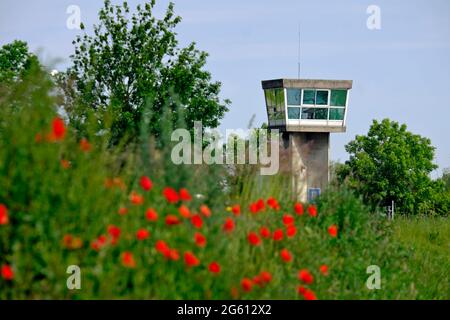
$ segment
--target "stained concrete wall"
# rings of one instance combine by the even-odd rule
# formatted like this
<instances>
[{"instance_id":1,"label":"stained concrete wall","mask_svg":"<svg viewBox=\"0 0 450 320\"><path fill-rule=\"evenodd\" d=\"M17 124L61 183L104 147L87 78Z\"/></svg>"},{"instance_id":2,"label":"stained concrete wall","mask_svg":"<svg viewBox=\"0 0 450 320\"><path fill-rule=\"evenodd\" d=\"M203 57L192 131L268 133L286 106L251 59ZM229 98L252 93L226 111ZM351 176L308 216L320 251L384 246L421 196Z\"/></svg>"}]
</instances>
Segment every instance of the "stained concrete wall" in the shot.
<instances>
[{"instance_id":1,"label":"stained concrete wall","mask_svg":"<svg viewBox=\"0 0 450 320\"><path fill-rule=\"evenodd\" d=\"M280 170L283 172L289 172L292 176L292 187L299 201L307 202L307 192L308 188L319 188L323 191L329 181L329 152L330 132L284 132L282 136L282 144L279 149L280 155Z\"/></svg>"}]
</instances>

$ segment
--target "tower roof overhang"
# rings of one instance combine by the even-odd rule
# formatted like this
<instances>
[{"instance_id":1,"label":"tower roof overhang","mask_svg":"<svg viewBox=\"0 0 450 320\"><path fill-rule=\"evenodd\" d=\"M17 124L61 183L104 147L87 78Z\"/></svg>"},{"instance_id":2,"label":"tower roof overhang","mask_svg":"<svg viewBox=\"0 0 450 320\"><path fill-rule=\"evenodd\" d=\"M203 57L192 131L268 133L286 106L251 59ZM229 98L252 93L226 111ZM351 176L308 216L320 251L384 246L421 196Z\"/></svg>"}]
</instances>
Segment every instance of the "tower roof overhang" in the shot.
<instances>
[{"instance_id":1,"label":"tower roof overhang","mask_svg":"<svg viewBox=\"0 0 450 320\"><path fill-rule=\"evenodd\" d=\"M262 89L283 88L300 88L323 89L351 89L353 81L351 80L334 80L312 79L284 79L262 80Z\"/></svg>"}]
</instances>

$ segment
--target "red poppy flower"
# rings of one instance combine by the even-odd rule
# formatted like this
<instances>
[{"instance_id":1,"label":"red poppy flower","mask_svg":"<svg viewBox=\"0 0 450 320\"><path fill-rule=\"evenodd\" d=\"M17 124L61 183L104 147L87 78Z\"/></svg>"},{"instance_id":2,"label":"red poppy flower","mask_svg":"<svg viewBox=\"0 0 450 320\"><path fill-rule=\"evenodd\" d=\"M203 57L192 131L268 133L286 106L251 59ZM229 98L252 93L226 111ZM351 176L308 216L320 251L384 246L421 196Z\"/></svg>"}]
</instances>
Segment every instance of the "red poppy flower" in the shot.
<instances>
[{"instance_id":1,"label":"red poppy flower","mask_svg":"<svg viewBox=\"0 0 450 320\"><path fill-rule=\"evenodd\" d=\"M279 210L280 208L280 206L278 202L275 198L271 197L269 199L268 197L267 204L268 206L275 210Z\"/></svg>"},{"instance_id":2,"label":"red poppy flower","mask_svg":"<svg viewBox=\"0 0 450 320\"><path fill-rule=\"evenodd\" d=\"M134 259L133 255L131 252L125 251L127 252L123 252L121 256L123 266L124 266L128 268L134 268L136 267L136 263Z\"/></svg>"},{"instance_id":3,"label":"red poppy flower","mask_svg":"<svg viewBox=\"0 0 450 320\"><path fill-rule=\"evenodd\" d=\"M319 270L323 275L327 276L328 274L328 266L324 264L325 265L321 265L319 268Z\"/></svg>"},{"instance_id":4,"label":"red poppy flower","mask_svg":"<svg viewBox=\"0 0 450 320\"><path fill-rule=\"evenodd\" d=\"M256 213L265 209L265 204L263 199L259 199L259 200L255 202L250 205L250 210L252 213Z\"/></svg>"},{"instance_id":5,"label":"red poppy flower","mask_svg":"<svg viewBox=\"0 0 450 320\"><path fill-rule=\"evenodd\" d=\"M140 180L140 184L143 190L148 191L151 189L153 184L149 177L145 176L142 176Z\"/></svg>"},{"instance_id":6,"label":"red poppy flower","mask_svg":"<svg viewBox=\"0 0 450 320\"><path fill-rule=\"evenodd\" d=\"M96 251L98 251L106 244L107 238L105 235L100 235L98 238L91 243L91 247Z\"/></svg>"},{"instance_id":7,"label":"red poppy flower","mask_svg":"<svg viewBox=\"0 0 450 320\"><path fill-rule=\"evenodd\" d=\"M180 260L178 259L180 258L178 250L171 248L173 249L169 249L169 251L168 258L174 261ZM164 254L164 255L168 256L165 254Z\"/></svg>"},{"instance_id":8,"label":"red poppy flower","mask_svg":"<svg viewBox=\"0 0 450 320\"><path fill-rule=\"evenodd\" d=\"M266 271L262 271L260 274L260 276L263 282L267 283L271 281L272 280L272 276L271 273L270 273Z\"/></svg>"},{"instance_id":9,"label":"red poppy flower","mask_svg":"<svg viewBox=\"0 0 450 320\"><path fill-rule=\"evenodd\" d=\"M283 215L283 224L286 226L292 225L295 221L293 216L288 214L284 214L286 215Z\"/></svg>"},{"instance_id":10,"label":"red poppy flower","mask_svg":"<svg viewBox=\"0 0 450 320\"><path fill-rule=\"evenodd\" d=\"M62 168L65 169L69 169L71 165L71 164L68 160L64 159L61 159L60 162Z\"/></svg>"},{"instance_id":11,"label":"red poppy flower","mask_svg":"<svg viewBox=\"0 0 450 320\"><path fill-rule=\"evenodd\" d=\"M9 221L8 210L6 206L2 204L0 204L0 225L5 225L9 223Z\"/></svg>"},{"instance_id":12,"label":"red poppy flower","mask_svg":"<svg viewBox=\"0 0 450 320\"><path fill-rule=\"evenodd\" d=\"M114 225L109 225L107 229L108 233L113 238L119 238L121 233L121 229L118 227Z\"/></svg>"},{"instance_id":13,"label":"red poppy flower","mask_svg":"<svg viewBox=\"0 0 450 320\"><path fill-rule=\"evenodd\" d=\"M163 189L163 194L168 202L171 203L175 203L179 201L179 197L178 194L175 189L169 187L167 187Z\"/></svg>"},{"instance_id":14,"label":"red poppy flower","mask_svg":"<svg viewBox=\"0 0 450 320\"><path fill-rule=\"evenodd\" d=\"M9 281L13 280L14 278L14 273L10 265L4 264L3 264L1 268L1 275L4 280Z\"/></svg>"},{"instance_id":15,"label":"red poppy flower","mask_svg":"<svg viewBox=\"0 0 450 320\"><path fill-rule=\"evenodd\" d=\"M235 226L234 221L234 220L230 218L226 218L225 222L223 226L224 231L229 232L233 231Z\"/></svg>"},{"instance_id":16,"label":"red poppy flower","mask_svg":"<svg viewBox=\"0 0 450 320\"><path fill-rule=\"evenodd\" d=\"M291 262L292 260L292 254L285 248L283 249L282 249L280 253L281 259L285 262Z\"/></svg>"},{"instance_id":17,"label":"red poppy flower","mask_svg":"<svg viewBox=\"0 0 450 320\"><path fill-rule=\"evenodd\" d=\"M260 275L255 275L257 276L254 276L252 280L254 282L252 283L261 287L263 286L263 283L261 278Z\"/></svg>"},{"instance_id":18,"label":"red poppy flower","mask_svg":"<svg viewBox=\"0 0 450 320\"><path fill-rule=\"evenodd\" d=\"M70 248L72 243L73 237L71 234L67 234L63 236L63 246L67 248Z\"/></svg>"},{"instance_id":19,"label":"red poppy flower","mask_svg":"<svg viewBox=\"0 0 450 320\"><path fill-rule=\"evenodd\" d=\"M169 214L169 215L166 216L165 223L168 225L176 225L180 223L180 221L178 217L174 215Z\"/></svg>"},{"instance_id":20,"label":"red poppy flower","mask_svg":"<svg viewBox=\"0 0 450 320\"><path fill-rule=\"evenodd\" d=\"M143 240L147 239L150 235L150 232L148 230L144 229L139 229L136 234L136 238L139 240Z\"/></svg>"},{"instance_id":21,"label":"red poppy flower","mask_svg":"<svg viewBox=\"0 0 450 320\"><path fill-rule=\"evenodd\" d=\"M256 203L258 210L260 211L265 209L265 204L263 199L259 199Z\"/></svg>"},{"instance_id":22,"label":"red poppy flower","mask_svg":"<svg viewBox=\"0 0 450 320\"><path fill-rule=\"evenodd\" d=\"M79 237L74 237L71 242L71 243L70 249L79 249L83 246L83 242L81 238Z\"/></svg>"},{"instance_id":23,"label":"red poppy flower","mask_svg":"<svg viewBox=\"0 0 450 320\"><path fill-rule=\"evenodd\" d=\"M210 217L211 215L211 211L207 205L201 205L200 208L200 212L206 217Z\"/></svg>"},{"instance_id":24,"label":"red poppy flower","mask_svg":"<svg viewBox=\"0 0 450 320\"><path fill-rule=\"evenodd\" d=\"M194 235L194 239L197 246L202 247L204 247L206 244L206 237L200 233L198 232L197 231Z\"/></svg>"},{"instance_id":25,"label":"red poppy flower","mask_svg":"<svg viewBox=\"0 0 450 320\"><path fill-rule=\"evenodd\" d=\"M91 145L86 138L82 138L80 141L80 148L83 152L87 152L91 150Z\"/></svg>"},{"instance_id":26,"label":"red poppy flower","mask_svg":"<svg viewBox=\"0 0 450 320\"><path fill-rule=\"evenodd\" d=\"M233 286L230 290L230 294L233 299L238 299L239 297L239 292L238 288L234 287Z\"/></svg>"},{"instance_id":27,"label":"red poppy flower","mask_svg":"<svg viewBox=\"0 0 450 320\"><path fill-rule=\"evenodd\" d=\"M100 235L97 239L97 241L100 243L98 244L104 245L106 244L107 238L105 235Z\"/></svg>"},{"instance_id":28,"label":"red poppy flower","mask_svg":"<svg viewBox=\"0 0 450 320\"><path fill-rule=\"evenodd\" d=\"M303 215L304 213L304 208L302 204L300 203L295 203L294 208L295 211L297 215Z\"/></svg>"},{"instance_id":29,"label":"red poppy flower","mask_svg":"<svg viewBox=\"0 0 450 320\"><path fill-rule=\"evenodd\" d=\"M311 284L313 281L313 276L309 271L308 269L302 269L301 271L300 269L298 276L300 280L306 284Z\"/></svg>"},{"instance_id":30,"label":"red poppy flower","mask_svg":"<svg viewBox=\"0 0 450 320\"><path fill-rule=\"evenodd\" d=\"M191 222L194 227L199 229L200 228L202 227L203 223L203 221L200 215L196 214L191 217Z\"/></svg>"},{"instance_id":31,"label":"red poppy flower","mask_svg":"<svg viewBox=\"0 0 450 320\"><path fill-rule=\"evenodd\" d=\"M276 241L281 241L283 238L283 231L282 229L278 229L274 231L273 236L273 240Z\"/></svg>"},{"instance_id":32,"label":"red poppy flower","mask_svg":"<svg viewBox=\"0 0 450 320\"><path fill-rule=\"evenodd\" d=\"M304 299L307 300L317 300L316 294L312 290L308 289L304 289L303 296Z\"/></svg>"},{"instance_id":33,"label":"red poppy flower","mask_svg":"<svg viewBox=\"0 0 450 320\"><path fill-rule=\"evenodd\" d=\"M57 117L55 117L52 122L52 139L55 141L63 140L66 132L65 124L63 120L61 118Z\"/></svg>"},{"instance_id":34,"label":"red poppy flower","mask_svg":"<svg viewBox=\"0 0 450 320\"><path fill-rule=\"evenodd\" d=\"M146 214L146 219L149 221L153 221L151 222L157 221L158 217L158 215L156 211L152 208L148 208L150 209L147 209Z\"/></svg>"},{"instance_id":35,"label":"red poppy flower","mask_svg":"<svg viewBox=\"0 0 450 320\"><path fill-rule=\"evenodd\" d=\"M286 228L286 233L287 237L292 238L290 237L294 237L297 231L297 228L293 225L291 225Z\"/></svg>"},{"instance_id":36,"label":"red poppy flower","mask_svg":"<svg viewBox=\"0 0 450 320\"><path fill-rule=\"evenodd\" d=\"M314 205L309 205L307 210L308 210L309 215L312 217L316 217L317 215L317 207Z\"/></svg>"},{"instance_id":37,"label":"red poppy flower","mask_svg":"<svg viewBox=\"0 0 450 320\"><path fill-rule=\"evenodd\" d=\"M130 200L132 204L137 205L142 205L144 202L144 197L141 195L133 191L130 195Z\"/></svg>"},{"instance_id":38,"label":"red poppy flower","mask_svg":"<svg viewBox=\"0 0 450 320\"><path fill-rule=\"evenodd\" d=\"M253 204L250 204L249 210L253 213L254 213L254 214L258 212L258 208L256 203L251 203Z\"/></svg>"},{"instance_id":39,"label":"red poppy flower","mask_svg":"<svg viewBox=\"0 0 450 320\"><path fill-rule=\"evenodd\" d=\"M248 235L248 239L249 243L255 246L256 246L260 245L261 241L261 240L258 235L254 232L250 232Z\"/></svg>"},{"instance_id":40,"label":"red poppy flower","mask_svg":"<svg viewBox=\"0 0 450 320\"><path fill-rule=\"evenodd\" d=\"M65 236L64 234L63 240L62 242L64 247L68 249L78 249L82 247L83 245L83 241L78 237L74 237L70 234L66 234Z\"/></svg>"},{"instance_id":41,"label":"red poppy flower","mask_svg":"<svg viewBox=\"0 0 450 320\"><path fill-rule=\"evenodd\" d=\"M317 300L317 298L315 294L312 290L302 287L304 286L299 286L298 290L299 294L303 295L304 299L307 300Z\"/></svg>"},{"instance_id":42,"label":"red poppy flower","mask_svg":"<svg viewBox=\"0 0 450 320\"><path fill-rule=\"evenodd\" d=\"M220 265L216 262L212 262L210 263L208 268L210 272L215 273L220 273L221 269Z\"/></svg>"},{"instance_id":43,"label":"red poppy flower","mask_svg":"<svg viewBox=\"0 0 450 320\"><path fill-rule=\"evenodd\" d=\"M240 215L241 209L239 204L235 204L237 205L232 206L231 211L232 209L233 214L236 216Z\"/></svg>"},{"instance_id":44,"label":"red poppy flower","mask_svg":"<svg viewBox=\"0 0 450 320\"><path fill-rule=\"evenodd\" d=\"M243 291L248 292L250 292L252 289L253 281L248 278L243 278L241 281L241 286L243 290Z\"/></svg>"},{"instance_id":45,"label":"red poppy flower","mask_svg":"<svg viewBox=\"0 0 450 320\"><path fill-rule=\"evenodd\" d=\"M179 191L179 198L183 201L188 201L192 200L192 198L189 192L186 188L181 188Z\"/></svg>"},{"instance_id":46,"label":"red poppy flower","mask_svg":"<svg viewBox=\"0 0 450 320\"><path fill-rule=\"evenodd\" d=\"M336 237L338 232L338 229L336 225L334 224L328 227L328 232L331 237Z\"/></svg>"},{"instance_id":47,"label":"red poppy flower","mask_svg":"<svg viewBox=\"0 0 450 320\"><path fill-rule=\"evenodd\" d=\"M199 259L191 252L190 253L189 251L184 253L184 258L185 264L189 267L191 267L199 265L200 263Z\"/></svg>"},{"instance_id":48,"label":"red poppy flower","mask_svg":"<svg viewBox=\"0 0 450 320\"><path fill-rule=\"evenodd\" d=\"M125 207L120 207L118 211L119 215L126 215L128 213L128 209Z\"/></svg>"},{"instance_id":49,"label":"red poppy flower","mask_svg":"<svg viewBox=\"0 0 450 320\"><path fill-rule=\"evenodd\" d=\"M260 233L261 237L266 238L270 238L271 234L270 230L266 227L265 228L264 226L260 228Z\"/></svg>"},{"instance_id":50,"label":"red poppy flower","mask_svg":"<svg viewBox=\"0 0 450 320\"><path fill-rule=\"evenodd\" d=\"M113 180L110 178L106 178L104 184L105 188L112 188L113 186Z\"/></svg>"},{"instance_id":51,"label":"red poppy flower","mask_svg":"<svg viewBox=\"0 0 450 320\"><path fill-rule=\"evenodd\" d=\"M191 213L188 207L184 205L181 205L178 210L181 216L185 218L189 218L191 215Z\"/></svg>"},{"instance_id":52,"label":"red poppy flower","mask_svg":"<svg viewBox=\"0 0 450 320\"><path fill-rule=\"evenodd\" d=\"M159 252L165 255L169 253L170 252L170 248L169 247L166 243L166 242L162 240L157 240L155 244L155 249Z\"/></svg>"}]
</instances>

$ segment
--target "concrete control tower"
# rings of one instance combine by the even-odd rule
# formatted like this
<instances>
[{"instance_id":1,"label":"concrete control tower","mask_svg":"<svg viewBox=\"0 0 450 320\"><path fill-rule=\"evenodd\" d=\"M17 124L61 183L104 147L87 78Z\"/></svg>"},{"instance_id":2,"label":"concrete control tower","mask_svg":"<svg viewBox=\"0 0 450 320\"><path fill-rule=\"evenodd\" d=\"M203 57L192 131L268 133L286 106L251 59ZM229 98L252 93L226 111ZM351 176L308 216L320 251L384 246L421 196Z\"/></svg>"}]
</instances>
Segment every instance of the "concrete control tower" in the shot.
<instances>
[{"instance_id":1,"label":"concrete control tower","mask_svg":"<svg viewBox=\"0 0 450 320\"><path fill-rule=\"evenodd\" d=\"M305 202L312 199L324 189L329 181L329 166L330 132L346 132L346 118L348 109L349 91L352 87L352 80L321 80L299 79L276 79L262 81L262 88L264 89L269 128L280 130L283 142L280 148L280 171L291 173L294 191L299 200Z\"/></svg>"}]
</instances>

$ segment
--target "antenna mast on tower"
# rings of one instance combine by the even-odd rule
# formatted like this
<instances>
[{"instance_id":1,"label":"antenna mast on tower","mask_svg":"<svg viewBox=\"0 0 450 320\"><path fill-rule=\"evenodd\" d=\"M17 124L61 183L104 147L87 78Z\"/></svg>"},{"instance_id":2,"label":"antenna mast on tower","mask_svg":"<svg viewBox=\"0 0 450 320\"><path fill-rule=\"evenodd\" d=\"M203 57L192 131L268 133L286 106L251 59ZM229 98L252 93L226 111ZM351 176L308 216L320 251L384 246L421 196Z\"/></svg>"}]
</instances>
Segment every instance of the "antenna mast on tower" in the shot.
<instances>
[{"instance_id":1,"label":"antenna mast on tower","mask_svg":"<svg viewBox=\"0 0 450 320\"><path fill-rule=\"evenodd\" d=\"M300 79L300 44L301 40L300 33L300 23L299 21L298 28L298 79Z\"/></svg>"}]
</instances>

